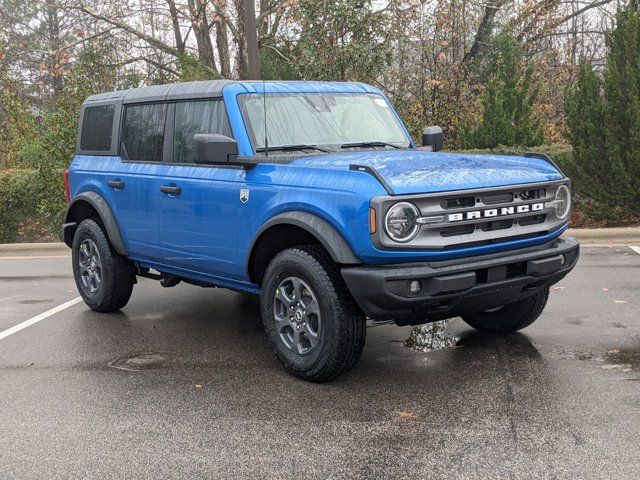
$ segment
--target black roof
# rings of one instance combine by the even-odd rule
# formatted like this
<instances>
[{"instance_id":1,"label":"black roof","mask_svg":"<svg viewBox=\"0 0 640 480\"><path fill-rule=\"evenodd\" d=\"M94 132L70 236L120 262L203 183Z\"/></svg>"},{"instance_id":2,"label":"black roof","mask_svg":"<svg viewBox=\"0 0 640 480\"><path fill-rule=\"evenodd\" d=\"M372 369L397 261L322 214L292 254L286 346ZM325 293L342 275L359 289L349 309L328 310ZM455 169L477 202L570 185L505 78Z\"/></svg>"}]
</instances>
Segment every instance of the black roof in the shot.
<instances>
[{"instance_id":1,"label":"black roof","mask_svg":"<svg viewBox=\"0 0 640 480\"><path fill-rule=\"evenodd\" d=\"M130 103L203 98L221 97L224 86L231 83L236 83L236 81L230 80L210 80L204 81L187 82L143 87L126 90L96 94L88 97L84 103L107 101L112 100L120 100L124 103Z\"/></svg>"}]
</instances>

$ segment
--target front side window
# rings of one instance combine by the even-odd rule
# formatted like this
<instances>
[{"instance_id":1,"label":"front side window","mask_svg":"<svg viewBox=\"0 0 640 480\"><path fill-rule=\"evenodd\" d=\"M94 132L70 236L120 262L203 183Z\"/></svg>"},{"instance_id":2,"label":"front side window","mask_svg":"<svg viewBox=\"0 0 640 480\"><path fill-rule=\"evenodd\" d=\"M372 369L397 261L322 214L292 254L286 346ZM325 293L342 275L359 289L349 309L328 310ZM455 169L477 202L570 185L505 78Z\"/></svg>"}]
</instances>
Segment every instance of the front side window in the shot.
<instances>
[{"instance_id":1,"label":"front side window","mask_svg":"<svg viewBox=\"0 0 640 480\"><path fill-rule=\"evenodd\" d=\"M142 105L127 105L124 112L123 133L121 148L121 154L124 160L146 162L161 162L163 157L164 135L166 112L167 104L144 104Z\"/></svg>"},{"instance_id":2,"label":"front side window","mask_svg":"<svg viewBox=\"0 0 640 480\"><path fill-rule=\"evenodd\" d=\"M176 104L175 117L172 161L178 163L195 163L196 146L194 140L194 134L219 134L231 137L232 135L224 104L221 100L199 100L201 101L180 102Z\"/></svg>"},{"instance_id":3,"label":"front side window","mask_svg":"<svg viewBox=\"0 0 640 480\"><path fill-rule=\"evenodd\" d=\"M273 148L300 145L307 145L336 150L353 144L381 142L399 147L409 147L410 140L390 107L382 96L375 94L325 93L293 94L246 94L239 96L239 103L252 144L256 152L263 151L265 146L265 132L269 149Z\"/></svg>"},{"instance_id":4,"label":"front side window","mask_svg":"<svg viewBox=\"0 0 640 480\"><path fill-rule=\"evenodd\" d=\"M115 105L109 104L107 105L85 107L82 119L82 128L80 142L80 149L87 151L107 151L111 150L111 146Z\"/></svg>"}]
</instances>

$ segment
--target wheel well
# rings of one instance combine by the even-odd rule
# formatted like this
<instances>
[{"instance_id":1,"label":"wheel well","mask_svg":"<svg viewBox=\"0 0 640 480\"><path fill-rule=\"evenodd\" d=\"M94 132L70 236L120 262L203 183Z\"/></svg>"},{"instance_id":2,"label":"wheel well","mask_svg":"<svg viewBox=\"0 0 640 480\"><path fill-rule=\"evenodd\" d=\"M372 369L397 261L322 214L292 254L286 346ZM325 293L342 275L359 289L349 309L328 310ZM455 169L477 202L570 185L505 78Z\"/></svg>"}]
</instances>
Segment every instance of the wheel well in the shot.
<instances>
[{"instance_id":1,"label":"wheel well","mask_svg":"<svg viewBox=\"0 0 640 480\"><path fill-rule=\"evenodd\" d=\"M66 216L66 222L69 223L74 222L78 224L84 220L89 219L96 219L104 229L103 222L99 213L88 201L80 200L74 203L70 208ZM73 240L77 226L65 229L64 234L64 242L70 247L72 246Z\"/></svg>"},{"instance_id":2,"label":"wheel well","mask_svg":"<svg viewBox=\"0 0 640 480\"><path fill-rule=\"evenodd\" d=\"M67 215L67 222L75 222L79 223L83 220L90 218L95 218L99 219L101 217L97 211L89 202L80 200L74 203L70 209Z\"/></svg>"},{"instance_id":3,"label":"wheel well","mask_svg":"<svg viewBox=\"0 0 640 480\"><path fill-rule=\"evenodd\" d=\"M313 235L303 228L289 224L279 224L269 228L260 235L252 249L248 265L249 275L252 281L260 285L269 264L274 257L282 250L293 247L303 245L318 245L322 247L322 243Z\"/></svg>"}]
</instances>

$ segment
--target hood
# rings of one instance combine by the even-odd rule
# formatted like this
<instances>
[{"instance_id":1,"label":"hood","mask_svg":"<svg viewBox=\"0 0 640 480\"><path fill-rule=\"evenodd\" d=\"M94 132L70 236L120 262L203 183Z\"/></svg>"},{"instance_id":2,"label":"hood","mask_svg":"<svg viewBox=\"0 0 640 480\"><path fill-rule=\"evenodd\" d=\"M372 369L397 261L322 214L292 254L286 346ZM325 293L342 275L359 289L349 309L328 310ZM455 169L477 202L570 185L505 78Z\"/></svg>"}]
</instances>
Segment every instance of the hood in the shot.
<instances>
[{"instance_id":1,"label":"hood","mask_svg":"<svg viewBox=\"0 0 640 480\"><path fill-rule=\"evenodd\" d=\"M343 153L334 153L325 155L299 158L292 164L321 168L348 169L351 163L375 168L389 185L395 194L409 194L438 192L541 182L563 179L564 175L548 162L541 159L517 156L432 152L415 149L405 150L372 150Z\"/></svg>"}]
</instances>

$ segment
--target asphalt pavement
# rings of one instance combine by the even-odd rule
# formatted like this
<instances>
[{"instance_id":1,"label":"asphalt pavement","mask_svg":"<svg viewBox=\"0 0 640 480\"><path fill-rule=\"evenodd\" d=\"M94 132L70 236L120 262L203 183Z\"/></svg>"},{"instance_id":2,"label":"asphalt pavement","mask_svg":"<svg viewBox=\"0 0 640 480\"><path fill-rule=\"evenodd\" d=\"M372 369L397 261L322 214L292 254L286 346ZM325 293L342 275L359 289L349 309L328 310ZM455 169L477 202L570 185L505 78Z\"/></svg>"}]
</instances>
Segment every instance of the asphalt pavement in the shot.
<instances>
[{"instance_id":1,"label":"asphalt pavement","mask_svg":"<svg viewBox=\"0 0 640 480\"><path fill-rule=\"evenodd\" d=\"M449 334L460 338L459 346L425 353L404 346L412 328L389 325L370 326L363 358L352 372L331 383L319 385L297 380L284 372L269 349L260 325L258 303L253 297L223 290L181 285L167 290L147 279L137 285L130 303L118 314L96 314L78 302L55 313L57 307L77 298L69 258L0 258L0 479L217 478L372 478L444 479L524 478L640 478L640 254L627 246L583 249L577 269L552 290L548 307L537 322L519 334L503 337L478 334L456 318L446 327Z\"/></svg>"}]
</instances>

